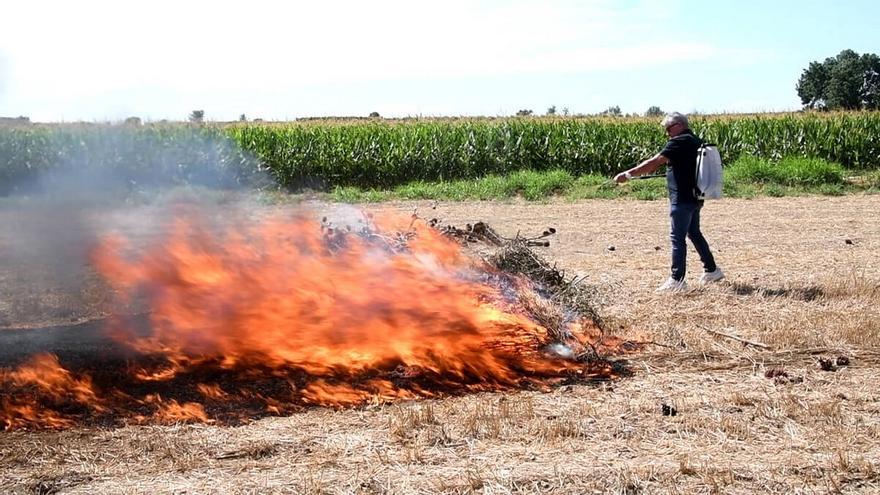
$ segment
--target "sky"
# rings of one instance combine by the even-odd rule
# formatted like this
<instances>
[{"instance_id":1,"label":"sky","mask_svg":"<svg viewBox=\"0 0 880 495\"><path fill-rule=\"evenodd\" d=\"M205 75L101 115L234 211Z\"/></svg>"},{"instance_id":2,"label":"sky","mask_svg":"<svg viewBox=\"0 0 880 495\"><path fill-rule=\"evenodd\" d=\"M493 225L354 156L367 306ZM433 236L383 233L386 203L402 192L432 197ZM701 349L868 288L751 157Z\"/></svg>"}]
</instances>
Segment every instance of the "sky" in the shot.
<instances>
[{"instance_id":1,"label":"sky","mask_svg":"<svg viewBox=\"0 0 880 495\"><path fill-rule=\"evenodd\" d=\"M2 0L3 26L0 30L0 117L28 116L33 121L118 121L134 115L148 121L185 120L192 110L203 109L207 120L237 120L243 113L248 119L287 120L306 117L365 116L374 111L385 117L506 116L526 108L541 115L554 105L558 113L592 114L617 105L625 113L643 113L651 106L690 113L786 111L801 108L796 92L796 80L811 61L823 60L845 49L880 54L880 2L856 0L825 1L571 0L405 0L242 1L158 0L139 2L93 0Z\"/></svg>"}]
</instances>

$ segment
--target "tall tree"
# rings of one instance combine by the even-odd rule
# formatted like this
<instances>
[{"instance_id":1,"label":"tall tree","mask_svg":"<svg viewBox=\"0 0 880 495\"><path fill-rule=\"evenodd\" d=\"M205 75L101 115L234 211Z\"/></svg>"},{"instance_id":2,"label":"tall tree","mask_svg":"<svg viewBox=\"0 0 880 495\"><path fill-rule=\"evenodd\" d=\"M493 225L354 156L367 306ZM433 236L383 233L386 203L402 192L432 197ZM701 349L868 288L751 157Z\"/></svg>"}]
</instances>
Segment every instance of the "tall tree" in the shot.
<instances>
[{"instance_id":1,"label":"tall tree","mask_svg":"<svg viewBox=\"0 0 880 495\"><path fill-rule=\"evenodd\" d=\"M664 111L658 106L650 106L645 113L645 116L650 117L655 117L662 116L664 115Z\"/></svg>"},{"instance_id":2,"label":"tall tree","mask_svg":"<svg viewBox=\"0 0 880 495\"><path fill-rule=\"evenodd\" d=\"M862 62L864 70L863 77L864 77L863 88L863 102L866 109L876 110L880 108L880 56L873 54L862 54Z\"/></svg>"},{"instance_id":3,"label":"tall tree","mask_svg":"<svg viewBox=\"0 0 880 495\"><path fill-rule=\"evenodd\" d=\"M827 59L825 63L815 62L811 62L808 68L804 70L797 84L797 91L802 103L806 106L812 109L819 108L825 108L827 96L827 88L830 77L830 71L826 63L832 59Z\"/></svg>"},{"instance_id":4,"label":"tall tree","mask_svg":"<svg viewBox=\"0 0 880 495\"><path fill-rule=\"evenodd\" d=\"M862 69L859 55L851 50L844 50L837 56L836 61L831 68L831 75L827 87L827 104L830 108L852 110L861 108Z\"/></svg>"},{"instance_id":5,"label":"tall tree","mask_svg":"<svg viewBox=\"0 0 880 495\"><path fill-rule=\"evenodd\" d=\"M607 109L603 111L598 115L607 116L611 116L618 117L623 116L622 112L619 106L615 105L607 108Z\"/></svg>"},{"instance_id":6,"label":"tall tree","mask_svg":"<svg viewBox=\"0 0 880 495\"><path fill-rule=\"evenodd\" d=\"M205 114L204 110L193 110L189 116L189 121L192 123L203 123Z\"/></svg>"},{"instance_id":7,"label":"tall tree","mask_svg":"<svg viewBox=\"0 0 880 495\"><path fill-rule=\"evenodd\" d=\"M797 92L803 104L808 108L829 109L877 109L880 104L880 58L874 53L861 55L850 49L841 51L836 57L827 58L822 62L811 62L803 72L797 84Z\"/></svg>"}]
</instances>

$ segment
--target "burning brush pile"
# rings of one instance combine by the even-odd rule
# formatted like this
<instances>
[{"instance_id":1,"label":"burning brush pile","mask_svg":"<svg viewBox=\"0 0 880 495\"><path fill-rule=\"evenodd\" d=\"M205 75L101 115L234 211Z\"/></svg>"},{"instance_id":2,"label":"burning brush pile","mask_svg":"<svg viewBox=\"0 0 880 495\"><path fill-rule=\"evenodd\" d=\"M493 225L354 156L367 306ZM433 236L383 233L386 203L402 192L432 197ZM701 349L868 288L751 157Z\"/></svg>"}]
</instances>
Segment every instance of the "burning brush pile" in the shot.
<instances>
[{"instance_id":1,"label":"burning brush pile","mask_svg":"<svg viewBox=\"0 0 880 495\"><path fill-rule=\"evenodd\" d=\"M285 214L244 222L211 223L195 209L179 209L163 233L143 247L121 236L105 237L92 253L92 263L124 305L143 307L143 312L104 320L98 331L103 343L86 353L36 353L14 366L0 367L0 427L5 429L193 421L233 424L260 416L288 414L313 405L342 406L482 391L545 389L560 384L606 379L626 371L602 355L622 349L622 343L606 335L589 302L589 292L542 261L529 246L544 243L550 229L537 239L504 239L483 223L461 229L418 218L377 218L367 214L342 227L308 214ZM476 256L462 246L476 240L494 247L492 256Z\"/></svg>"}]
</instances>

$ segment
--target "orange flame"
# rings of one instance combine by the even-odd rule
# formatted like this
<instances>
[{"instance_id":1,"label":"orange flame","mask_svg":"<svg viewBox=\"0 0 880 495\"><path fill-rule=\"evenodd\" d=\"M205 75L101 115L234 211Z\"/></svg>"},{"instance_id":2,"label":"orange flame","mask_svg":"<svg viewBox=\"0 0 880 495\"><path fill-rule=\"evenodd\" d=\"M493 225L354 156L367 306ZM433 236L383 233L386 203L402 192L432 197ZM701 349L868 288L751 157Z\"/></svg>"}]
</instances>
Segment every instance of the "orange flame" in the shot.
<instances>
[{"instance_id":1,"label":"orange flame","mask_svg":"<svg viewBox=\"0 0 880 495\"><path fill-rule=\"evenodd\" d=\"M9 429L26 425L31 422L53 428L69 426L72 421L51 410L38 406L31 398L38 397L51 404L76 404L84 406L94 412L101 412L105 410L104 401L97 396L93 388L91 379L87 376L80 378L74 376L60 365L56 356L49 354L39 354L34 356L26 363L14 371L0 371L0 384L8 385L19 390L29 390L30 394L4 395L0 401L0 424Z\"/></svg>"},{"instance_id":2,"label":"orange flame","mask_svg":"<svg viewBox=\"0 0 880 495\"><path fill-rule=\"evenodd\" d=\"M504 313L485 301L500 298L487 286L461 277L471 268L455 244L428 228L420 229L408 244L411 252L387 254L356 235L347 236L345 250L331 251L316 223L301 216L288 221L277 218L220 236L181 218L176 223L168 240L148 251L134 266L119 256L119 245L109 245L98 254L98 268L122 291L146 289L152 302L151 336L131 340L143 352L158 352L180 361L219 356L224 367L233 367L242 362L258 362L272 367L295 366L314 376L354 375L392 361L460 378L474 376L510 384L519 378L498 356L485 352L484 343L511 331L539 334L543 331L522 315Z\"/></svg>"},{"instance_id":3,"label":"orange flame","mask_svg":"<svg viewBox=\"0 0 880 495\"><path fill-rule=\"evenodd\" d=\"M228 397L230 395L223 391L221 387L215 384L207 384L201 383L197 385L197 390L204 396L211 399L218 400L222 400Z\"/></svg>"},{"instance_id":4,"label":"orange flame","mask_svg":"<svg viewBox=\"0 0 880 495\"><path fill-rule=\"evenodd\" d=\"M212 422L208 417L202 405L197 403L190 402L181 404L173 399L164 402L161 397L157 395L149 395L145 398L144 402L148 404L155 404L157 409L152 418L160 423L167 424L186 422Z\"/></svg>"},{"instance_id":5,"label":"orange flame","mask_svg":"<svg viewBox=\"0 0 880 495\"><path fill-rule=\"evenodd\" d=\"M108 331L114 340L162 362L133 369L127 379L131 388L155 390L136 400L110 383L99 397L88 377L74 378L53 356L39 356L32 365L2 376L14 386L33 385L58 400L62 393L100 414L111 399L117 414L147 419L140 411L146 406L158 408L151 417L158 421L207 421L211 418L201 403L160 399L186 382L197 382L188 397L201 397L218 418L234 413L222 408L234 402L259 401L259 410L281 414L309 404L342 406L374 401L436 396L447 391L504 390L528 383L539 386L572 374L585 374L584 364L546 357L540 349L550 341L548 330L528 318L500 288L490 269L461 252L460 247L433 229L411 220L385 219L368 224L357 235L335 230L301 215L277 216L228 228L212 227L195 213L183 211L172 223L165 238L141 251L120 237L106 239L95 252L94 264L125 300L145 302L150 309L148 331L119 318ZM9 428L27 424L24 413L11 411L23 404L3 402L0 417ZM572 323L574 346L586 341L580 321ZM33 425L58 425L57 420L30 415ZM246 384L262 382L270 391Z\"/></svg>"},{"instance_id":6,"label":"orange flame","mask_svg":"<svg viewBox=\"0 0 880 495\"><path fill-rule=\"evenodd\" d=\"M68 395L77 402L92 405L101 410L100 401L96 396L89 377L77 378L61 366L56 356L49 354L39 354L30 359L29 363L8 374L8 379L14 384L19 386L34 385L42 392L46 393L56 399L61 399Z\"/></svg>"}]
</instances>

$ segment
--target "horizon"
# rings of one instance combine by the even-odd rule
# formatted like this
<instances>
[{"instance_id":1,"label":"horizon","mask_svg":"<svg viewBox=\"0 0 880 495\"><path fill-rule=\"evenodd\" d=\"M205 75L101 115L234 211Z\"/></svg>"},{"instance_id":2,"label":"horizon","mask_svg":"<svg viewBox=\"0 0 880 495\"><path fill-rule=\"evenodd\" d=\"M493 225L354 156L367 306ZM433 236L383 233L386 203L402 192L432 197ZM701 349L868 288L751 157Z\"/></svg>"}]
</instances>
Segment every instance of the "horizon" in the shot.
<instances>
[{"instance_id":1,"label":"horizon","mask_svg":"<svg viewBox=\"0 0 880 495\"><path fill-rule=\"evenodd\" d=\"M829 8L819 2L783 1L768 5L755 1L707 5L691 0L504 2L497 0L413 4L397 0L365 4L341 0L306 6L259 0L242 9L230 2L158 2L133 7L103 0L89 0L75 4L40 0L7 7L12 24L0 34L0 117L26 116L33 122L118 122L136 116L145 122L186 121L192 110L204 110L206 122L234 122L241 116L272 122L312 119L362 118L375 111L383 118L504 118L529 109L538 117L554 106L558 115L594 115L617 105L623 113L643 115L650 106L690 114L745 114L801 111L796 81L807 66L850 48L860 53L879 52L880 35L872 26L880 5L859 0Z\"/></svg>"},{"instance_id":2,"label":"horizon","mask_svg":"<svg viewBox=\"0 0 880 495\"><path fill-rule=\"evenodd\" d=\"M563 115L559 114L505 115L436 115L371 116L351 115L303 116L284 120L272 120L257 118L243 120L219 120L206 118L201 121L194 121L188 118L168 119L144 119L136 116L114 119L36 121L24 115L14 116L0 115L0 126L33 125L80 125L111 126L128 125L127 119L136 118L136 125L174 124L195 125L276 124L316 121L343 122L369 121L373 122L388 121L429 121L460 120L466 121L493 120L519 120L523 119L544 120L588 120L592 119L605 120L644 120L660 122L665 116L677 110L671 109L660 115L633 114L608 115L600 113ZM698 112L691 113L679 112L692 119L734 117L775 117L807 115L830 116L837 114L868 113L876 113L880 110L842 110L796 109L775 111L757 112L750 111L706 113Z\"/></svg>"}]
</instances>

